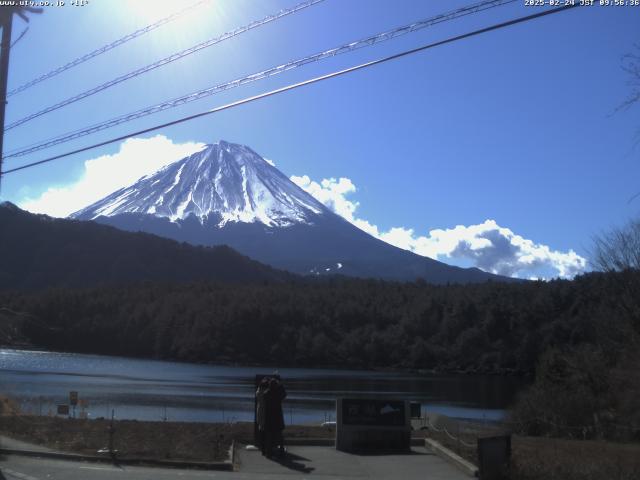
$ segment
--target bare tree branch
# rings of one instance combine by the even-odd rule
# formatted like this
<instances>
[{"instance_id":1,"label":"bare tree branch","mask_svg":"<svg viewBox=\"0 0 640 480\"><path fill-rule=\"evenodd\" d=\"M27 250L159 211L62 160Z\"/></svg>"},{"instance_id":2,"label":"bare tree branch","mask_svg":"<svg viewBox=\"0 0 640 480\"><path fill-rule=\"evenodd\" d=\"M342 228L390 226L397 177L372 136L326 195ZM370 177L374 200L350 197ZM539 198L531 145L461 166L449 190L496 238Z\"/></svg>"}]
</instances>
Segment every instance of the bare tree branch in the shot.
<instances>
[{"instance_id":1,"label":"bare tree branch","mask_svg":"<svg viewBox=\"0 0 640 480\"><path fill-rule=\"evenodd\" d=\"M630 269L640 269L640 219L633 219L624 226L599 235L594 238L594 245L591 256L594 267L603 271L622 271Z\"/></svg>"},{"instance_id":2,"label":"bare tree branch","mask_svg":"<svg viewBox=\"0 0 640 480\"><path fill-rule=\"evenodd\" d=\"M635 51L627 54L622 57L622 70L627 73L628 77L626 84L631 90L628 96L616 109L615 111L626 110L640 101L640 44L634 44Z\"/></svg>"}]
</instances>

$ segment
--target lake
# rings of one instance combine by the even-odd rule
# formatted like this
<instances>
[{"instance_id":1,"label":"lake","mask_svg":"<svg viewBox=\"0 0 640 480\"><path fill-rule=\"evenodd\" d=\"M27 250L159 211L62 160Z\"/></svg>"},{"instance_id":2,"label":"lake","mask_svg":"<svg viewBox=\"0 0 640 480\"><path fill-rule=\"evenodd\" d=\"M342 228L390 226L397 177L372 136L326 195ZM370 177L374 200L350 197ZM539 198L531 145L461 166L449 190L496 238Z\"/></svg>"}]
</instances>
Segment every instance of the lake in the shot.
<instances>
[{"instance_id":1,"label":"lake","mask_svg":"<svg viewBox=\"0 0 640 480\"><path fill-rule=\"evenodd\" d=\"M45 415L55 412L56 404L68 403L69 391L77 391L84 406L77 408L76 416L83 412L89 418L110 417L113 410L116 419L157 420L211 422L253 420L254 375L274 373L274 368L219 366L69 353L0 349L0 391L16 400L24 412ZM319 423L326 420L335 420L335 399L340 396L359 395L382 395L421 402L422 409L457 417L491 420L501 419L523 382L516 378L473 375L419 375L406 373L324 369L278 368L288 394L284 407L286 423Z\"/></svg>"}]
</instances>

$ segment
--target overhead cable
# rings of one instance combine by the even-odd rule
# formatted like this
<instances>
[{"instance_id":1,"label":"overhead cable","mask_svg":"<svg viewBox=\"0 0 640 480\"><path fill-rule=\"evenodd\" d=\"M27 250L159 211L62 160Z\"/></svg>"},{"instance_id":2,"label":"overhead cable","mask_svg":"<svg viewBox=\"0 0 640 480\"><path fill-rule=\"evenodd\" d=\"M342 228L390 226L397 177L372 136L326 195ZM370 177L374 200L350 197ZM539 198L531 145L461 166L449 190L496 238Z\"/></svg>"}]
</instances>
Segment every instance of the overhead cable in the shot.
<instances>
[{"instance_id":1,"label":"overhead cable","mask_svg":"<svg viewBox=\"0 0 640 480\"><path fill-rule=\"evenodd\" d=\"M120 76L41 110L33 113L11 123L5 127L5 132L41 116L61 108L98 93L106 89L165 65L236 36L307 8L325 0L308 0L300 4L289 9L284 9L274 14L253 22L249 24L205 41L152 63Z\"/></svg>"},{"instance_id":2,"label":"overhead cable","mask_svg":"<svg viewBox=\"0 0 640 480\"><path fill-rule=\"evenodd\" d=\"M30 168L83 152L147 133L233 108L315 83L350 73L401 58L406 56L489 32L529 21L549 15L558 13L581 6L577 3L556 8L544 10L540 12L493 25L477 30L445 39L437 42L425 45L382 58L293 84L250 97L161 124L126 134L104 141L10 169L4 172L0 172L0 176Z\"/></svg>"},{"instance_id":3,"label":"overhead cable","mask_svg":"<svg viewBox=\"0 0 640 480\"><path fill-rule=\"evenodd\" d=\"M79 138L146 116L195 101L230 89L279 74L315 62L358 49L371 46L385 41L441 23L468 15L515 2L517 0L485 0L447 13L441 14L374 35L349 43L282 64L265 70L204 89L132 112L77 130L60 135L10 152L3 157L5 159L23 156L31 153Z\"/></svg>"},{"instance_id":4,"label":"overhead cable","mask_svg":"<svg viewBox=\"0 0 640 480\"><path fill-rule=\"evenodd\" d=\"M77 58L38 77L30 81L23 84L7 93L7 98L55 76L119 46L129 41L158 28L177 19L196 8L206 3L210 3L212 0L200 0L192 5L159 20L151 24L137 30L114 41Z\"/></svg>"}]
</instances>

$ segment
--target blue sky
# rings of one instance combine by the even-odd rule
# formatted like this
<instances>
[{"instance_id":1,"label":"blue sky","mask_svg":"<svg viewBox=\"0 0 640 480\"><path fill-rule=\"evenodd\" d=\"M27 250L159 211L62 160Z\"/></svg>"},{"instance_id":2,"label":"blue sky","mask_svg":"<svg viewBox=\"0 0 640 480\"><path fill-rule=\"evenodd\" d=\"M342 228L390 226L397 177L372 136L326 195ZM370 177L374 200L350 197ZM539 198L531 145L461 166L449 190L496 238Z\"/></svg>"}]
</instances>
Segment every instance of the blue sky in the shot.
<instances>
[{"instance_id":1,"label":"blue sky","mask_svg":"<svg viewBox=\"0 0 640 480\"><path fill-rule=\"evenodd\" d=\"M580 8L456 43L143 136L138 142L115 144L3 177L1 197L33 210L58 215L66 208L83 207L89 197L73 193L80 183L85 194L126 183L197 146L222 139L250 146L302 186L360 227L396 245L452 263L524 277L570 276L584 269L592 236L640 213L640 199L629 201L640 189L640 151L633 146L640 124L640 107L614 112L630 92L620 61L640 40L640 7ZM226 41L6 132L5 152L97 122L471 3L467 1L369 0L329 0ZM10 98L7 110L8 123L189 46L299 3L294 0L212 0L208 6ZM49 8L41 15L32 17L28 33L13 47L9 83L10 89L189 4L194 1L92 0L84 7L69 5ZM509 5L428 28L376 46L345 54L24 157L5 160L6 169L295 82L535 11L520 1ZM16 18L14 39L26 25ZM55 198L66 190L63 209Z\"/></svg>"}]
</instances>

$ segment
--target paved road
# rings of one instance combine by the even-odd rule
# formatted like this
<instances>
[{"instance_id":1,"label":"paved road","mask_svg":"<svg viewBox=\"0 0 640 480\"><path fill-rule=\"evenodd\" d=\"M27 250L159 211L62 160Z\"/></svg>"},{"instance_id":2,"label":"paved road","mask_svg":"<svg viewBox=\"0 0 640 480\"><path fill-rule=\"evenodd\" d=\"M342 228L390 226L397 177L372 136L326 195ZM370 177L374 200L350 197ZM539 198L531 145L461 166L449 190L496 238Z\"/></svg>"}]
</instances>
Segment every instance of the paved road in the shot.
<instances>
[{"instance_id":1,"label":"paved road","mask_svg":"<svg viewBox=\"0 0 640 480\"><path fill-rule=\"evenodd\" d=\"M230 479L241 479L232 472L215 472L191 470L166 469L143 467L133 467L129 466L117 467L106 464L96 463L54 460L11 455L5 457L0 463L0 480L7 480L142 480L166 480L173 479L192 480L215 479L225 480Z\"/></svg>"},{"instance_id":2,"label":"paved road","mask_svg":"<svg viewBox=\"0 0 640 480\"><path fill-rule=\"evenodd\" d=\"M272 480L284 478L291 480L314 478L321 479L397 479L408 480L429 478L431 480L470 480L466 476L440 458L428 452L423 448L414 448L412 454L400 455L371 455L363 456L346 454L329 447L308 447L301 446L290 448L288 460L280 463L264 459L257 451L240 451L238 457L240 468L238 472L207 471L125 466L118 467L107 464L58 460L10 455L0 459L0 480L110 480L114 479L133 480L166 480L171 479L194 480L210 479L227 480Z\"/></svg>"}]
</instances>

